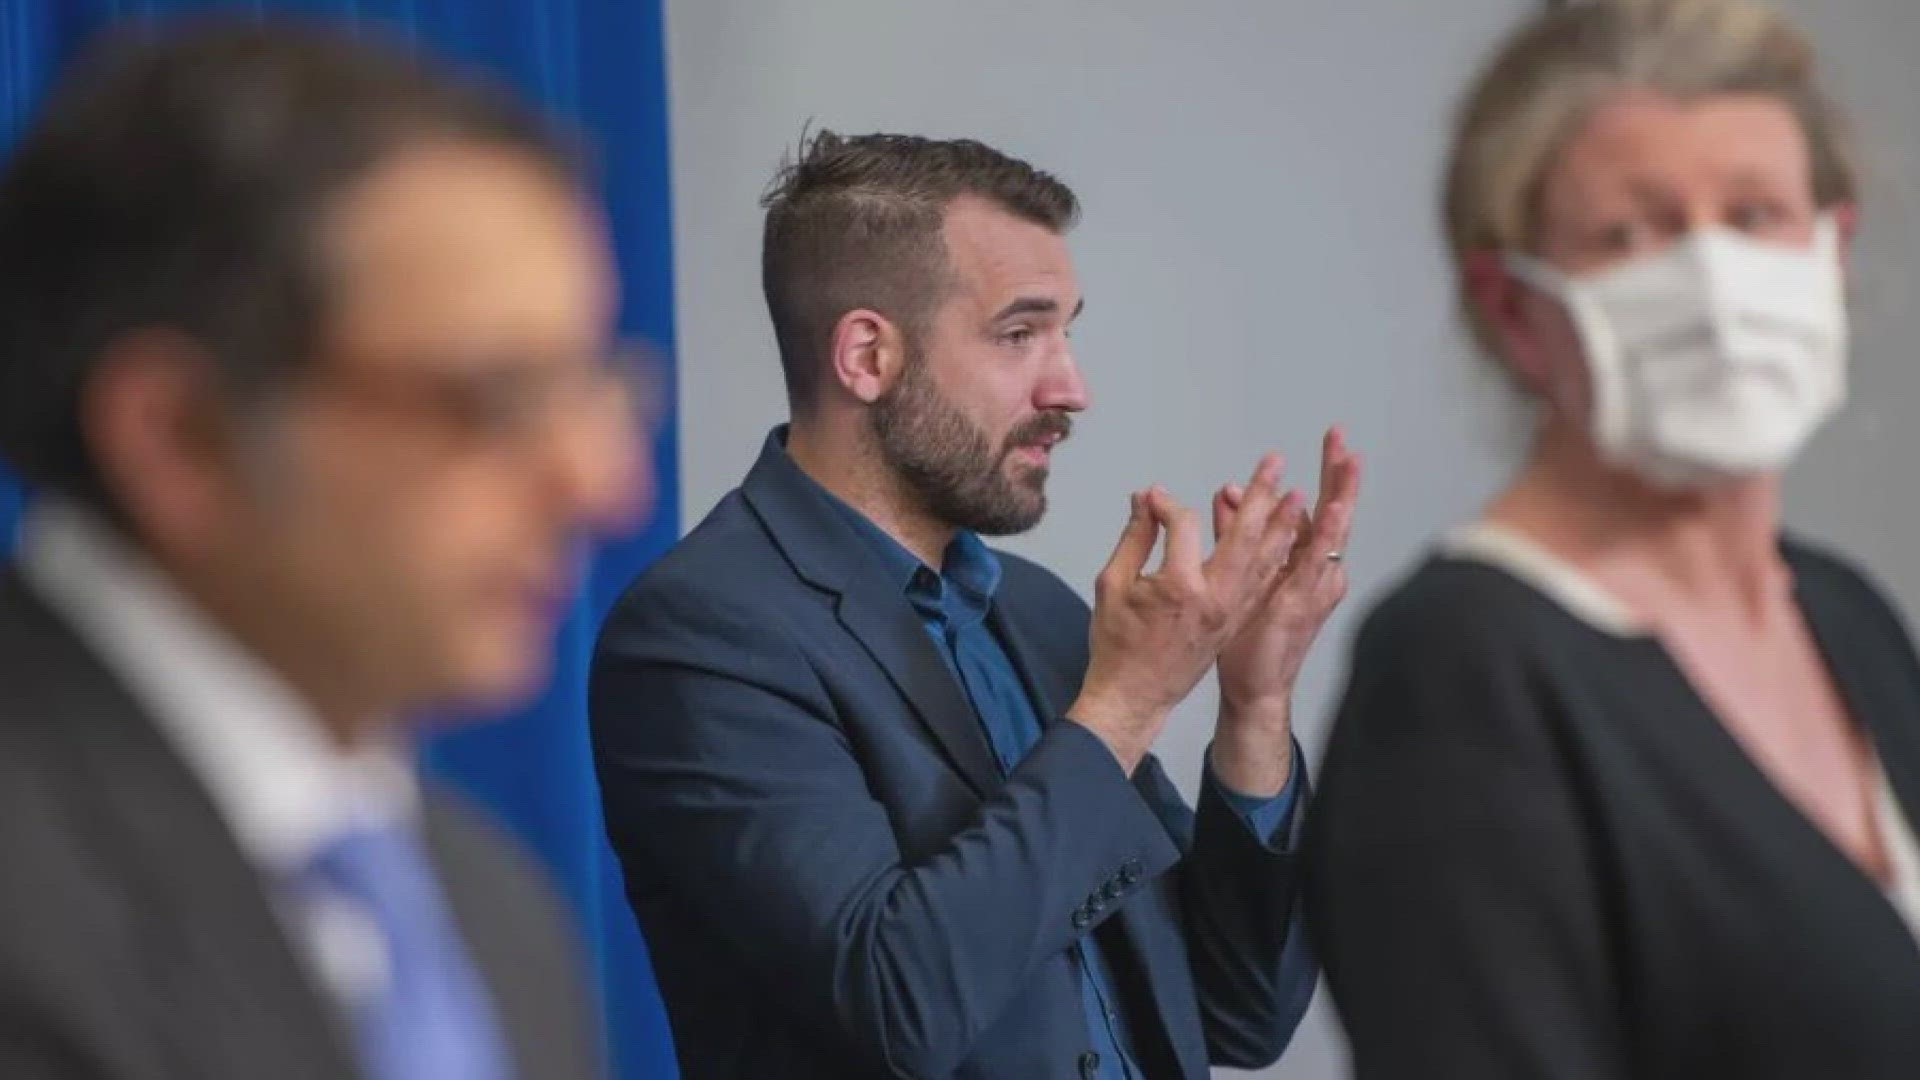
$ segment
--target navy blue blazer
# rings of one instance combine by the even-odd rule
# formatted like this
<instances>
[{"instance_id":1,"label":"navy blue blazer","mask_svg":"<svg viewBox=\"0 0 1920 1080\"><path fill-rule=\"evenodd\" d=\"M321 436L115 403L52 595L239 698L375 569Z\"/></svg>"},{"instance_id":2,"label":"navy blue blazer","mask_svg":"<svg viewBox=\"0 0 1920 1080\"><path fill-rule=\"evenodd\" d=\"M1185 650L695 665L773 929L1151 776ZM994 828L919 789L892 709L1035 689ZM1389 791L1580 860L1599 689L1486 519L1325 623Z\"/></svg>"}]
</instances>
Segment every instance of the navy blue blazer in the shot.
<instances>
[{"instance_id":1,"label":"navy blue blazer","mask_svg":"<svg viewBox=\"0 0 1920 1080\"><path fill-rule=\"evenodd\" d=\"M1151 756L1128 778L1103 742L1060 715L1076 697L1088 660L1089 608L1070 588L1039 566L1009 554L990 619L1049 722L1039 744L1003 779L971 706L909 603L829 501L789 458L776 430L745 483L626 593L603 626L591 673L591 730L608 828L654 960L686 1079L918 1077L1079 1080L1089 1037L1069 947L1093 933L1113 961L1141 1064L1151 1078L1205 1079L1209 1063L1253 1069L1272 1063L1288 1043L1312 986L1284 976L1299 874L1291 842L1269 850L1213 791L1192 811Z\"/></svg>"}]
</instances>

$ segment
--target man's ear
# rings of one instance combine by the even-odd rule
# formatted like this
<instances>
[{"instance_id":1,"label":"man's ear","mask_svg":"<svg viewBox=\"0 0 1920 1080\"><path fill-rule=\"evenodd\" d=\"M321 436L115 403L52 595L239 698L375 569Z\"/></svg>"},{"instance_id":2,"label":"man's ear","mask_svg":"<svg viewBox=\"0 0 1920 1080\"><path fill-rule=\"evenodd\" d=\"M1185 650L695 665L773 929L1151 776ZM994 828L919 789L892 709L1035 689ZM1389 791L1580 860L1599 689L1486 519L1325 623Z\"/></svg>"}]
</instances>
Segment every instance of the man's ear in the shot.
<instances>
[{"instance_id":1,"label":"man's ear","mask_svg":"<svg viewBox=\"0 0 1920 1080\"><path fill-rule=\"evenodd\" d=\"M196 547L204 543L208 524L216 521L230 484L229 459L212 363L202 348L184 335L167 331L139 331L122 336L108 345L98 367L83 387L80 402L81 433L108 493L146 542L165 547Z\"/></svg>"},{"instance_id":2,"label":"man's ear","mask_svg":"<svg viewBox=\"0 0 1920 1080\"><path fill-rule=\"evenodd\" d=\"M863 404L873 404L889 390L906 364L905 335L892 320L872 309L862 308L844 313L835 325L831 343L830 378L841 390Z\"/></svg>"}]
</instances>

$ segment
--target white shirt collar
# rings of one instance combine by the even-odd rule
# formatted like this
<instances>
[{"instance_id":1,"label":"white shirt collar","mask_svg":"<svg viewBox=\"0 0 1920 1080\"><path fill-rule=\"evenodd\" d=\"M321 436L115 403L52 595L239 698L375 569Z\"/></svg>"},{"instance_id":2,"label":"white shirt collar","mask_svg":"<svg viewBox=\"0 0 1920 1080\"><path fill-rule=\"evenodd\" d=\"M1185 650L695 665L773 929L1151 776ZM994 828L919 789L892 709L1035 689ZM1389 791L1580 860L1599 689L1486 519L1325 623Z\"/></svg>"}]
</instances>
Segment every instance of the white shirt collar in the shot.
<instances>
[{"instance_id":1,"label":"white shirt collar","mask_svg":"<svg viewBox=\"0 0 1920 1080\"><path fill-rule=\"evenodd\" d=\"M252 862L276 874L298 874L329 843L351 828L410 822L417 819L420 795L409 754L397 743L344 750L332 741L308 704L168 582L163 572L91 514L73 505L50 500L32 510L25 524L19 567L24 578L124 683L206 788Z\"/></svg>"},{"instance_id":2,"label":"white shirt collar","mask_svg":"<svg viewBox=\"0 0 1920 1080\"><path fill-rule=\"evenodd\" d=\"M1647 631L1629 608L1579 569L1517 531L1492 521L1482 520L1454 530L1441 541L1440 551L1450 557L1483 563L1502 570L1548 597L1570 614L1602 632L1621 637L1643 636Z\"/></svg>"}]
</instances>

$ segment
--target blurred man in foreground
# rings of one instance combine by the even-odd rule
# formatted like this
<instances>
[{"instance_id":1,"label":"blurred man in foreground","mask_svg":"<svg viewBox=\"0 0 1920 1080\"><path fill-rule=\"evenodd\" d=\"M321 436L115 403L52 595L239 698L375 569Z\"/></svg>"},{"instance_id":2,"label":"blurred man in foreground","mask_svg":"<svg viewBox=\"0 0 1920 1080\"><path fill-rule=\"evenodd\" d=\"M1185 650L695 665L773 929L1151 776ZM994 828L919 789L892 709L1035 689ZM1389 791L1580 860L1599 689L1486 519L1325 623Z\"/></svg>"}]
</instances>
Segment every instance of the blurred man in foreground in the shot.
<instances>
[{"instance_id":1,"label":"blurred man in foreground","mask_svg":"<svg viewBox=\"0 0 1920 1080\"><path fill-rule=\"evenodd\" d=\"M620 603L604 628L593 670L591 712L608 824L654 957L688 1079L904 1077L1045 1080L1203 1079L1210 1063L1259 1068L1282 1053L1313 989L1314 971L1296 922L1293 841L1307 784L1289 732L1292 684L1308 647L1345 588L1340 558L1358 478L1354 458L1330 435L1320 506L1310 522L1269 457L1246 488L1224 488L1215 502L1216 548L1207 559L1196 519L1158 488L1138 495L1092 610L1058 577L981 540L1031 529L1043 515L1049 462L1089 399L1066 336L1082 300L1065 239L1077 202L1059 180L975 142L819 133L768 196L765 285L784 363L794 422L773 432L748 478ZM1224 700L1196 813L1148 751L1174 707L1218 660ZM1165 560L1147 565L1162 533Z\"/></svg>"},{"instance_id":2,"label":"blurred man in foreground","mask_svg":"<svg viewBox=\"0 0 1920 1080\"><path fill-rule=\"evenodd\" d=\"M402 720L427 708L505 706L536 690L581 530L630 522L646 497L627 385L608 356L615 291L599 222L563 147L519 106L384 48L287 26L206 24L114 40L77 65L0 177L0 452L44 497L29 520L20 564L0 592L0 1074L10 1078L489 1080L597 1075L590 1010L558 908L532 865L458 801L415 781Z\"/></svg>"}]
</instances>

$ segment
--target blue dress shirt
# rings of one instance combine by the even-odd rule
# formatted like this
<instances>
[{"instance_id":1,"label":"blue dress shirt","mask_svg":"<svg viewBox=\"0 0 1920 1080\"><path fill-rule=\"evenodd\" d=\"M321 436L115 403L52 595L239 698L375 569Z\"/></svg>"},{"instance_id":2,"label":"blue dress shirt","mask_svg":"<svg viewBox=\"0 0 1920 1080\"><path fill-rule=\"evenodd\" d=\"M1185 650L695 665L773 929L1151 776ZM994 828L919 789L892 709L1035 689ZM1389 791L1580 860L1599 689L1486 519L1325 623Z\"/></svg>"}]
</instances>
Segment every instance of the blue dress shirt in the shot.
<instances>
[{"instance_id":1,"label":"blue dress shirt","mask_svg":"<svg viewBox=\"0 0 1920 1080\"><path fill-rule=\"evenodd\" d=\"M1002 575L999 560L977 535L962 530L947 548L942 571L936 572L852 507L832 499L852 527L869 543L909 600L966 693L1004 775L1012 771L1042 736L1042 720L1018 671L986 620ZM1089 933L1074 948L1091 1048L1081 1059L1082 1080L1144 1080L1110 963L1097 939ZM1290 829L1298 786L1297 771L1280 794L1270 799L1245 796L1221 785L1208 766L1204 782L1217 790L1264 845L1285 839Z\"/></svg>"}]
</instances>

